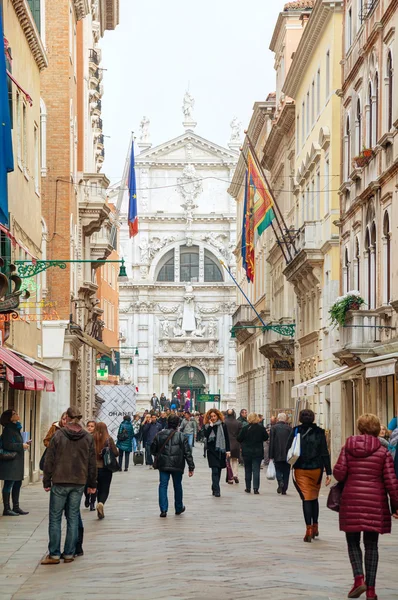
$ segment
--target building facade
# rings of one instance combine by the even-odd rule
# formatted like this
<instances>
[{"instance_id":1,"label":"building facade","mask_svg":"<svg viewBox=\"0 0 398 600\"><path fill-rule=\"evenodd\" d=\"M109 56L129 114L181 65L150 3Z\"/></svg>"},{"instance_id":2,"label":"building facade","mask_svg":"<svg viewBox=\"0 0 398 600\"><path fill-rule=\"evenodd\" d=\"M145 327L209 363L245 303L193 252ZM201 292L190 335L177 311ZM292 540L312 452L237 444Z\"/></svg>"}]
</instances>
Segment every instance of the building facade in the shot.
<instances>
[{"instance_id":1,"label":"building facade","mask_svg":"<svg viewBox=\"0 0 398 600\"><path fill-rule=\"evenodd\" d=\"M43 355L47 363L54 368L54 375L61 393L49 409L49 419L55 420L67 403L78 404L85 418L92 416L96 409L94 388L96 383L97 357L111 354L110 349L102 342L103 312L97 295L98 289L96 271L114 250L106 237L92 238L108 223L111 210L107 201L108 178L100 171L103 160L103 146L101 110L102 74L98 42L106 29L114 29L118 21L118 2L114 0L97 1L63 0L57 3L45 2L46 42L52 58L47 72L42 78L41 84L47 124L46 147L46 168L43 174L43 216L45 225L44 248L47 260L76 262L66 263L66 268L53 267L46 271L46 298L55 304L57 318L43 323Z\"/></svg>"},{"instance_id":2,"label":"building facade","mask_svg":"<svg viewBox=\"0 0 398 600\"><path fill-rule=\"evenodd\" d=\"M235 206L226 191L237 162L240 133L235 123L230 148L223 148L199 136L195 131L196 125L192 115L193 98L187 93L184 100L184 134L153 148L149 138L149 119L143 118L138 145L141 151L136 158L136 169L139 222L139 234L129 241L127 224L128 194L124 199L121 218L120 251L126 262L129 281L120 285L121 378L138 388L137 407L146 409L153 392L171 397L178 386L183 390L191 389L195 399L202 393L221 394L221 406L235 406L235 342L230 339L231 317L235 310L235 287L220 261L234 270L235 260L232 251L235 246Z\"/></svg>"},{"instance_id":3,"label":"building facade","mask_svg":"<svg viewBox=\"0 0 398 600\"><path fill-rule=\"evenodd\" d=\"M393 258L397 240L394 233L398 215L396 207L397 198L398 110L396 100L397 87L394 65L398 55L398 2L384 0L364 3L353 0L344 3L344 43L341 128L343 162L340 192L341 206L340 233L341 293L357 289L366 303L358 311L349 311L344 328L340 327L340 340L335 354L345 371L341 382L344 412L343 436L351 435L355 429L356 418L364 412L376 413L385 423L397 414L396 369L398 344L397 329L398 288L394 276L396 269Z\"/></svg>"}]
</instances>

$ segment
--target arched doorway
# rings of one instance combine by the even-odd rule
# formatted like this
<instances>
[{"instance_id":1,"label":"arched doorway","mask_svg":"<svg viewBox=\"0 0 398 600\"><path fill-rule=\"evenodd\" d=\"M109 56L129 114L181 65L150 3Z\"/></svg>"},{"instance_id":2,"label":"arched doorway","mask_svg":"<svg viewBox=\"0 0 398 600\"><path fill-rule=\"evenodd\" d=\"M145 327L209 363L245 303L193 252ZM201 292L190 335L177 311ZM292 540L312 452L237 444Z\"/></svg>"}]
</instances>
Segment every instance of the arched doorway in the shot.
<instances>
[{"instance_id":1,"label":"arched doorway","mask_svg":"<svg viewBox=\"0 0 398 600\"><path fill-rule=\"evenodd\" d=\"M194 367L182 367L176 371L172 379L173 395L174 396L177 387L180 387L182 393L183 393L191 389L192 407L196 406L196 403L198 395L204 393L204 390L206 383L205 377L201 371ZM190 370L193 375L194 376L190 377Z\"/></svg>"}]
</instances>

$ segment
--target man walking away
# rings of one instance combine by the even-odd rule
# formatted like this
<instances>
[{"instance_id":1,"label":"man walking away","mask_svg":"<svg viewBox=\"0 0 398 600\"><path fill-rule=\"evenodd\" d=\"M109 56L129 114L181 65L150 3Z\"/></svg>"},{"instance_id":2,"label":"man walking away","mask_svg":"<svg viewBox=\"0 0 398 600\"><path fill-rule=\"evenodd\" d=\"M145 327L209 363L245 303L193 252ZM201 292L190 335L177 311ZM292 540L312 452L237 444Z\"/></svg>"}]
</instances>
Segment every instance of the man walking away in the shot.
<instances>
[{"instance_id":1,"label":"man walking away","mask_svg":"<svg viewBox=\"0 0 398 600\"><path fill-rule=\"evenodd\" d=\"M89 494L96 494L96 482L97 476L96 457L93 437L81 427L80 422L82 416L76 407L70 407L67 411L67 423L63 428L56 432L51 441L46 453L43 475L43 488L50 493L49 522L49 541L48 554L41 564L47 565L60 563L61 529L64 510L67 518L67 530L63 555L64 563L73 562L79 531L80 504L86 482Z\"/></svg>"},{"instance_id":2,"label":"man walking away","mask_svg":"<svg viewBox=\"0 0 398 600\"><path fill-rule=\"evenodd\" d=\"M170 415L168 422L168 428L157 434L152 443L151 448L151 453L157 457L157 463L160 478L159 485L159 495L160 517L167 517L168 505L168 486L170 477L172 475L175 499L175 514L179 515L186 511L183 502L183 498L182 479L185 467L185 461L188 465L189 471L189 477L193 476L195 467L187 437L177 430L179 423L179 418L175 415Z\"/></svg>"},{"instance_id":3,"label":"man walking away","mask_svg":"<svg viewBox=\"0 0 398 600\"><path fill-rule=\"evenodd\" d=\"M277 423L270 428L269 459L273 459L275 463L276 475L278 483L278 487L277 490L278 494L286 495L289 483L290 469L290 464L286 461L287 453L287 442L291 432L291 428L287 421L287 416L284 412L277 415Z\"/></svg>"},{"instance_id":4,"label":"man walking away","mask_svg":"<svg viewBox=\"0 0 398 600\"><path fill-rule=\"evenodd\" d=\"M145 451L145 458L146 464L152 469L153 461L150 448L153 441L157 433L162 430L161 424L157 422L157 418L156 415L147 416L147 422L144 424L142 429L143 433L143 440Z\"/></svg>"},{"instance_id":5,"label":"man walking away","mask_svg":"<svg viewBox=\"0 0 398 600\"><path fill-rule=\"evenodd\" d=\"M160 414L159 420L158 421L163 429L166 429L168 424L167 421L166 411L162 411Z\"/></svg>"},{"instance_id":6,"label":"man walking away","mask_svg":"<svg viewBox=\"0 0 398 600\"><path fill-rule=\"evenodd\" d=\"M184 417L184 418L181 424L180 431L182 433L186 436L191 449L193 446L194 440L196 436L197 432L197 423L195 419L191 416L190 412L186 411Z\"/></svg>"}]
</instances>

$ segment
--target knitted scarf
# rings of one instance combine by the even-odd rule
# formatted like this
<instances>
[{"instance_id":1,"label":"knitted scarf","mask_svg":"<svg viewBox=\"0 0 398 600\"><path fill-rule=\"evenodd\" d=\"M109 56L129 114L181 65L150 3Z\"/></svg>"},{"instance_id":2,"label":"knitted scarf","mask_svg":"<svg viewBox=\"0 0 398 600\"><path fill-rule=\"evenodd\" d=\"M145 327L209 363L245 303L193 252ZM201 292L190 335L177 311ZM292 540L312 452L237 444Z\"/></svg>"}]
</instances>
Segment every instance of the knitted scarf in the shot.
<instances>
[{"instance_id":1,"label":"knitted scarf","mask_svg":"<svg viewBox=\"0 0 398 600\"><path fill-rule=\"evenodd\" d=\"M208 438L209 442L215 440L215 445L216 449L222 453L226 453L226 446L225 439L224 430L222 426L222 423L219 419L213 426L212 430ZM217 425L217 435L214 430ZM206 427L210 427L209 423Z\"/></svg>"}]
</instances>

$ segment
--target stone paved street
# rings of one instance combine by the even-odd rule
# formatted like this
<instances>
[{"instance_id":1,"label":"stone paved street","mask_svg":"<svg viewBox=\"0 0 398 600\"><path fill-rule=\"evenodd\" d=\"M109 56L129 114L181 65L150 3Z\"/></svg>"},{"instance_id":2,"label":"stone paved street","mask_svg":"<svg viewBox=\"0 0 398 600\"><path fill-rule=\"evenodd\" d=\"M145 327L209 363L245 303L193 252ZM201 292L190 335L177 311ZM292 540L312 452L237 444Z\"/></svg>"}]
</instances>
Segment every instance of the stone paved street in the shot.
<instances>
[{"instance_id":1,"label":"stone paved street","mask_svg":"<svg viewBox=\"0 0 398 600\"><path fill-rule=\"evenodd\" d=\"M68 598L106 600L132 599L147 600L201 599L212 600L256 599L289 600L343 600L352 582L343 535L338 531L337 516L325 508L326 494L321 497L321 539L309 545L301 542L304 530L299 499L294 489L284 498L276 496L275 482L267 482L263 470L261 496L244 494L243 473L241 468L241 483L232 487L223 482L221 499L213 498L210 491L210 473L200 451L195 448L197 471L192 479L184 478L186 513L180 517L175 516L171 505L167 519L160 519L157 501L157 473L144 467L131 467L128 473L117 473L114 477L104 522L97 521L96 515L83 508L82 512L86 530L84 544L85 556L68 565L43 566L39 564L47 545L47 496L39 484L22 490L22 506L30 510L29 516L22 518L0 518L0 600L59 600ZM394 523L394 535L382 537L379 600L397 600L398 523Z\"/></svg>"}]
</instances>

